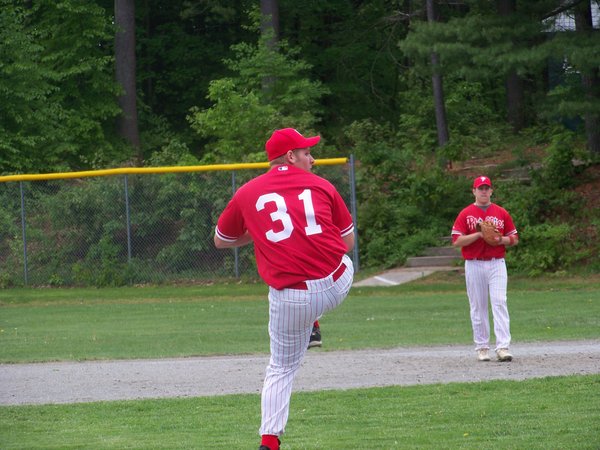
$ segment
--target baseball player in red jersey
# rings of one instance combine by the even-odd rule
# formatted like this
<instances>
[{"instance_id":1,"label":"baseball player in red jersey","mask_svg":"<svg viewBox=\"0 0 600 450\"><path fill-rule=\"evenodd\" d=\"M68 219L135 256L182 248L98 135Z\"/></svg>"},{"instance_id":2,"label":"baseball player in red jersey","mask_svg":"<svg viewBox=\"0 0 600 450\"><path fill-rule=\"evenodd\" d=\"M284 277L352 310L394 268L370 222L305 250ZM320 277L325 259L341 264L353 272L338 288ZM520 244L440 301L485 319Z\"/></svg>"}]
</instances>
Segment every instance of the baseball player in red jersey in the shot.
<instances>
[{"instance_id":1,"label":"baseball player in red jersey","mask_svg":"<svg viewBox=\"0 0 600 450\"><path fill-rule=\"evenodd\" d=\"M462 210L456 219L451 232L453 245L461 248L465 264L466 287L470 305L470 313L475 347L479 361L489 361L490 329L488 310L488 295L492 308L497 358L501 361L512 361L512 356L509 350L511 340L507 302L507 271L504 257L506 247L518 244L518 234L510 214L503 208L491 202L491 197L493 192L491 180L484 175L474 179L473 192L476 201ZM499 232L498 245L490 245L483 240L481 231L477 231L477 224L486 221L491 221Z\"/></svg>"},{"instance_id":2,"label":"baseball player in red jersey","mask_svg":"<svg viewBox=\"0 0 600 450\"><path fill-rule=\"evenodd\" d=\"M261 399L261 444L259 450L277 450L288 419L293 381L306 352L314 322L325 313L339 306L346 297L351 287L354 271L351 259L346 254L354 245L354 225L349 210L332 183L310 172L314 161L310 149L320 141L320 136L304 137L296 129L286 128L275 131L266 143L266 151L271 167L268 172L255 178L244 185L237 191L218 219L214 240L216 248L239 247L253 242L259 275L269 286L269 312L270 360L266 370Z\"/></svg>"}]
</instances>

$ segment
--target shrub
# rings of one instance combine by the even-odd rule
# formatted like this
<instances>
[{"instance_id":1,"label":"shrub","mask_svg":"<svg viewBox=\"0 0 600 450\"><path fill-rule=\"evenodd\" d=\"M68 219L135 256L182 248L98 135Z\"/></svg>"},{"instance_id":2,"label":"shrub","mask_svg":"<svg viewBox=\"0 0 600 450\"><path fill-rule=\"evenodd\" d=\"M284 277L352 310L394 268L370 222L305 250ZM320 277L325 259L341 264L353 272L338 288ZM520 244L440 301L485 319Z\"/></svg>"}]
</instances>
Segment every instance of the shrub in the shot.
<instances>
[{"instance_id":1,"label":"shrub","mask_svg":"<svg viewBox=\"0 0 600 450\"><path fill-rule=\"evenodd\" d=\"M573 237L573 226L565 223L556 225L545 223L525 228L519 232L522 243L509 252L508 261L511 267L518 271L534 276L541 275L566 269L573 265L582 255L577 242Z\"/></svg>"}]
</instances>

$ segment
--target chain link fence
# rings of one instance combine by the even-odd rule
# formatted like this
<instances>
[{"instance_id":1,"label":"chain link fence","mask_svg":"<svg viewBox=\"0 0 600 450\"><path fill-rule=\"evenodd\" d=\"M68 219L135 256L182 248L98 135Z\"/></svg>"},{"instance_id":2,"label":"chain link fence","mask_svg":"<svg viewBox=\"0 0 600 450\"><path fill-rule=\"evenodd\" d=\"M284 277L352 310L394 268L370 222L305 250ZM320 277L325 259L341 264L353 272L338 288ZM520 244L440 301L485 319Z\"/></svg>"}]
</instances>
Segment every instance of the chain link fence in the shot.
<instances>
[{"instance_id":1,"label":"chain link fence","mask_svg":"<svg viewBox=\"0 0 600 450\"><path fill-rule=\"evenodd\" d=\"M258 279L252 245L238 249L216 250L213 243L214 228L218 217L237 188L250 179L264 172L265 168L184 172L179 166L170 173L151 173L61 178L59 173L46 179L7 181L16 177L0 177L0 237L0 287L25 286L116 286L122 285L211 282L217 279ZM326 164L328 160L318 161L314 172L326 178L335 185L351 210L356 221L354 164L352 156L348 162ZM351 255L358 269L358 245Z\"/></svg>"}]
</instances>

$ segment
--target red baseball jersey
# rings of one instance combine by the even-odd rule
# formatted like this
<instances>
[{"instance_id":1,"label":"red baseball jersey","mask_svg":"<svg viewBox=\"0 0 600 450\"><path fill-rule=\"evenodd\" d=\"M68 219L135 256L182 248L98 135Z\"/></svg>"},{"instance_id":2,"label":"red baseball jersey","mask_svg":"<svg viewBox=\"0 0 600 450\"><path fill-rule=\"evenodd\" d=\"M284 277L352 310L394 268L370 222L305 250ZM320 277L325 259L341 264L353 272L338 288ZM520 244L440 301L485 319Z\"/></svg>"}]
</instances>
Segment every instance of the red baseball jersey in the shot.
<instances>
[{"instance_id":1,"label":"red baseball jersey","mask_svg":"<svg viewBox=\"0 0 600 450\"><path fill-rule=\"evenodd\" d=\"M460 235L468 235L476 232L476 224L485 221L493 222L502 236L516 235L517 231L510 215L505 209L493 203L491 203L487 208L483 208L474 204L469 205L461 211L456 219L452 229L452 237L453 243ZM501 258L505 257L505 245L494 246L487 244L483 239L479 239L469 245L462 247L462 254L464 259L478 259Z\"/></svg>"},{"instance_id":2,"label":"red baseball jersey","mask_svg":"<svg viewBox=\"0 0 600 450\"><path fill-rule=\"evenodd\" d=\"M259 275L268 284L278 290L302 281L323 278L336 269L347 250L342 237L355 231L352 218L345 203L333 185L328 181L310 172L288 165L280 165L243 185L235 194L219 218L216 229L217 236L224 241L234 241L248 231L253 240Z\"/></svg>"}]
</instances>

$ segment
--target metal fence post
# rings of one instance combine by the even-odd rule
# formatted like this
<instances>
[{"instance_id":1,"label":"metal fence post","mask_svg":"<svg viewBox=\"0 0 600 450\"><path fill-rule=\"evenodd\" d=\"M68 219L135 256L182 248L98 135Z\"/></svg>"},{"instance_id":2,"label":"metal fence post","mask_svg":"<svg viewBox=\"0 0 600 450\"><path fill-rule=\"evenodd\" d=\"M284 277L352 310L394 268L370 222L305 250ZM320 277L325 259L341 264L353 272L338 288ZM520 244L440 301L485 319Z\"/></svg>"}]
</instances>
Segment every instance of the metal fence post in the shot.
<instances>
[{"instance_id":1,"label":"metal fence post","mask_svg":"<svg viewBox=\"0 0 600 450\"><path fill-rule=\"evenodd\" d=\"M355 244L353 248L353 259L354 269L357 273L359 270L359 241L358 230L357 213L356 190L355 163L353 154L351 154L349 159L350 165L349 177L350 183L351 207L351 212L355 226L354 230L355 236Z\"/></svg>"},{"instance_id":2,"label":"metal fence post","mask_svg":"<svg viewBox=\"0 0 600 450\"><path fill-rule=\"evenodd\" d=\"M20 187L21 207L22 236L23 243L24 263L24 285L27 286L28 284L28 259L27 250L26 227L26 218L25 209L24 192L23 181L19 182Z\"/></svg>"},{"instance_id":3,"label":"metal fence post","mask_svg":"<svg viewBox=\"0 0 600 450\"><path fill-rule=\"evenodd\" d=\"M234 263L235 277L239 279L239 248L235 246L234 251ZM235 171L232 171L232 195L235 194L236 188L236 180Z\"/></svg>"},{"instance_id":4,"label":"metal fence post","mask_svg":"<svg viewBox=\"0 0 600 450\"><path fill-rule=\"evenodd\" d=\"M128 177L126 174L124 177L124 189L125 201L126 223L127 244L128 260L128 264L132 263L131 262L131 257L132 253L131 248L131 234L130 211L129 199L128 184Z\"/></svg>"}]
</instances>

